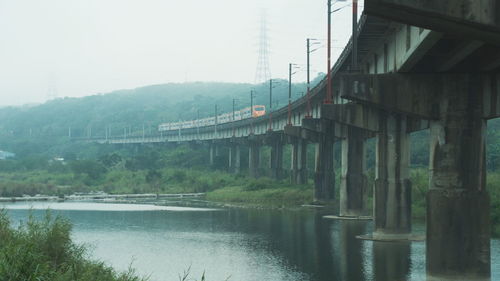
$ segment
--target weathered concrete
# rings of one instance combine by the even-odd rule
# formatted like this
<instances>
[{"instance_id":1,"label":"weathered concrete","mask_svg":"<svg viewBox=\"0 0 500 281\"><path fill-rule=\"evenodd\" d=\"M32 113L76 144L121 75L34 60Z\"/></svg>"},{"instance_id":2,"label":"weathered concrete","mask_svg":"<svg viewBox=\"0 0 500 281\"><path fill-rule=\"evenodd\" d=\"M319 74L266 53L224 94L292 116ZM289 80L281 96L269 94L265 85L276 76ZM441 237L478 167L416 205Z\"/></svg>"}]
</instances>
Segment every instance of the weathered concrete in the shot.
<instances>
[{"instance_id":1,"label":"weathered concrete","mask_svg":"<svg viewBox=\"0 0 500 281\"><path fill-rule=\"evenodd\" d=\"M212 166L214 165L215 153L215 144L211 143L209 145L209 165Z\"/></svg>"},{"instance_id":2,"label":"weathered concrete","mask_svg":"<svg viewBox=\"0 0 500 281\"><path fill-rule=\"evenodd\" d=\"M260 144L255 142L251 142L249 145L249 173L250 177L258 178L260 176L259 174L260 154Z\"/></svg>"},{"instance_id":3,"label":"weathered concrete","mask_svg":"<svg viewBox=\"0 0 500 281\"><path fill-rule=\"evenodd\" d=\"M235 173L239 173L240 171L240 148L238 144L232 143L229 148L229 157L228 161L229 171Z\"/></svg>"},{"instance_id":4,"label":"weathered concrete","mask_svg":"<svg viewBox=\"0 0 500 281\"><path fill-rule=\"evenodd\" d=\"M234 170L233 168L234 173L240 173L241 169L241 152L240 145L235 145L234 164Z\"/></svg>"},{"instance_id":5,"label":"weathered concrete","mask_svg":"<svg viewBox=\"0 0 500 281\"><path fill-rule=\"evenodd\" d=\"M352 127L347 127L347 137L342 140L342 160L340 194L340 207L339 216L359 216L363 215L365 207L365 201L366 185L367 181L365 171L366 171L365 142L364 132L362 130Z\"/></svg>"},{"instance_id":6,"label":"weathered concrete","mask_svg":"<svg viewBox=\"0 0 500 281\"><path fill-rule=\"evenodd\" d=\"M283 176L283 142L280 137L279 139L272 140L271 147L271 153L269 161L271 162L269 164L270 168L271 178L276 179L281 179Z\"/></svg>"},{"instance_id":7,"label":"weathered concrete","mask_svg":"<svg viewBox=\"0 0 500 281\"><path fill-rule=\"evenodd\" d=\"M325 120L321 120L322 124L322 128L318 143L316 145L315 165L314 188L314 201L327 201L333 199L334 193L335 178L334 167L334 152L333 148L334 140L334 127L331 121Z\"/></svg>"},{"instance_id":8,"label":"weathered concrete","mask_svg":"<svg viewBox=\"0 0 500 281\"><path fill-rule=\"evenodd\" d=\"M440 114L439 120L431 122L430 188L427 198L427 227L426 250L427 273L430 280L490 280L490 232L489 195L485 188L485 135L486 123L482 117L481 88L480 78L476 75L457 75L455 79L450 79L444 86L439 110Z\"/></svg>"},{"instance_id":9,"label":"weathered concrete","mask_svg":"<svg viewBox=\"0 0 500 281\"><path fill-rule=\"evenodd\" d=\"M396 238L406 239L411 234L411 183L409 179L409 161L410 155L409 151L410 145L409 140L409 136L406 130L406 116L395 114L390 115L382 112L379 119L381 131L377 136L376 155L376 175L374 191L374 228L373 238L378 239L386 238L392 240Z\"/></svg>"},{"instance_id":10,"label":"weathered concrete","mask_svg":"<svg viewBox=\"0 0 500 281\"><path fill-rule=\"evenodd\" d=\"M291 170L291 182L294 184L306 184L308 179L307 168L307 140L300 138L296 138L292 141Z\"/></svg>"},{"instance_id":11,"label":"weathered concrete","mask_svg":"<svg viewBox=\"0 0 500 281\"><path fill-rule=\"evenodd\" d=\"M418 1L412 0L365 0L365 13L389 19L403 23L453 34L459 36L479 39L493 44L500 45L500 4L495 0L483 0L479 1L463 0Z\"/></svg>"}]
</instances>

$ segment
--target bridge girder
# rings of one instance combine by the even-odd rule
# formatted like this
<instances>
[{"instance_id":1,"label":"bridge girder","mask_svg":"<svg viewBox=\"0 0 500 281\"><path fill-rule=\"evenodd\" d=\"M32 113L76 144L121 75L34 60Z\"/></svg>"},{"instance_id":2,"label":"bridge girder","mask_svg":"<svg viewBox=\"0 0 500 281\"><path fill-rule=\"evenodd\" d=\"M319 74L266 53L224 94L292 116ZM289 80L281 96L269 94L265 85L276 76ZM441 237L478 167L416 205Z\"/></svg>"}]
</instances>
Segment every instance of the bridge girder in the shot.
<instances>
[{"instance_id":1,"label":"bridge girder","mask_svg":"<svg viewBox=\"0 0 500 281\"><path fill-rule=\"evenodd\" d=\"M365 13L402 23L456 35L473 39L500 46L500 4L495 0L483 0L479 1L461 0L438 0L426 1L404 0L366 0L364 9Z\"/></svg>"}]
</instances>

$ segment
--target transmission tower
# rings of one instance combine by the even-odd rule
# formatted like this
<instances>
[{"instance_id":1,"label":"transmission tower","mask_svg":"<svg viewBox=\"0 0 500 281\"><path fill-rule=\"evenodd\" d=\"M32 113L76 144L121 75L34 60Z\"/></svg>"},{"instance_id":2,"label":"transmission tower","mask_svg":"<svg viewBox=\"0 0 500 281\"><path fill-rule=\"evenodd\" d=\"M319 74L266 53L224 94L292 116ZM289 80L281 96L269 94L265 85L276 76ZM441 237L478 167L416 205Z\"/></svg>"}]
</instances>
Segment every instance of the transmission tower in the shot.
<instances>
[{"instance_id":1,"label":"transmission tower","mask_svg":"<svg viewBox=\"0 0 500 281\"><path fill-rule=\"evenodd\" d=\"M266 12L262 10L260 20L260 26L259 47L257 65L255 77L255 83L262 83L268 81L271 77L270 69L269 64L269 42L267 24L267 19Z\"/></svg>"},{"instance_id":2,"label":"transmission tower","mask_svg":"<svg viewBox=\"0 0 500 281\"><path fill-rule=\"evenodd\" d=\"M56 83L56 78L54 73L51 73L49 76L48 83L47 96L47 100L52 100L57 98L58 97Z\"/></svg>"}]
</instances>

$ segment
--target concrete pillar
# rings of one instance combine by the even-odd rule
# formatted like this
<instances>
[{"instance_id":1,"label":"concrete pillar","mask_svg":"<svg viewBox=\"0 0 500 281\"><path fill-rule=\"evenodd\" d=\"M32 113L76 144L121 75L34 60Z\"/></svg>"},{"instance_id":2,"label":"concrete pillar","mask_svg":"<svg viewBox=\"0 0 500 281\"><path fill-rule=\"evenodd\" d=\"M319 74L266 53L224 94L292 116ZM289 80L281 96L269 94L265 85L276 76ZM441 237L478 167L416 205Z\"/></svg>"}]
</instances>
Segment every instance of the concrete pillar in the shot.
<instances>
[{"instance_id":1,"label":"concrete pillar","mask_svg":"<svg viewBox=\"0 0 500 281\"><path fill-rule=\"evenodd\" d=\"M271 177L271 178L280 180L283 176L283 142L279 139L280 140L276 139L271 145L270 165Z\"/></svg>"},{"instance_id":2,"label":"concrete pillar","mask_svg":"<svg viewBox=\"0 0 500 281\"><path fill-rule=\"evenodd\" d=\"M210 143L209 148L209 165L212 166L214 165L215 153L215 145L212 143Z\"/></svg>"},{"instance_id":3,"label":"concrete pillar","mask_svg":"<svg viewBox=\"0 0 500 281\"><path fill-rule=\"evenodd\" d=\"M479 79L472 75L458 75L452 80L446 81L443 86L443 96L440 102L439 120L431 121L430 172L430 187L427 197L426 265L428 280L490 280L490 210L489 195L485 188L486 175L485 152L485 136L486 122L482 118L482 108Z\"/></svg>"},{"instance_id":4,"label":"concrete pillar","mask_svg":"<svg viewBox=\"0 0 500 281\"><path fill-rule=\"evenodd\" d=\"M229 149L229 158L228 160L229 172L237 174L240 172L240 146L236 144L232 143L234 144L230 144Z\"/></svg>"},{"instance_id":5,"label":"concrete pillar","mask_svg":"<svg viewBox=\"0 0 500 281\"><path fill-rule=\"evenodd\" d=\"M316 146L315 164L314 197L314 201L321 201L333 199L334 191L335 176L333 166L334 157L333 153L334 133L327 131L329 133L322 133Z\"/></svg>"},{"instance_id":6,"label":"concrete pillar","mask_svg":"<svg viewBox=\"0 0 500 281\"><path fill-rule=\"evenodd\" d=\"M308 177L307 172L307 141L299 138L292 142L291 176L291 184L307 184Z\"/></svg>"},{"instance_id":7,"label":"concrete pillar","mask_svg":"<svg viewBox=\"0 0 500 281\"><path fill-rule=\"evenodd\" d=\"M249 146L249 173L251 177L258 178L259 176L259 172L260 152L260 145L256 143L251 143Z\"/></svg>"},{"instance_id":8,"label":"concrete pillar","mask_svg":"<svg viewBox=\"0 0 500 281\"><path fill-rule=\"evenodd\" d=\"M407 239L411 232L411 183L409 179L409 162L410 158L409 147L409 136L406 130L406 117L402 115L394 114L381 113L379 121L380 131L377 136L376 155L376 175L374 191L374 222L375 226L373 237L377 239Z\"/></svg>"},{"instance_id":9,"label":"concrete pillar","mask_svg":"<svg viewBox=\"0 0 500 281\"><path fill-rule=\"evenodd\" d=\"M235 145L234 148L234 165L233 172L237 174L240 173L240 147L239 145Z\"/></svg>"},{"instance_id":10,"label":"concrete pillar","mask_svg":"<svg viewBox=\"0 0 500 281\"><path fill-rule=\"evenodd\" d=\"M360 129L352 127L347 127L347 136L342 142L342 163L341 174L340 197L340 216L359 216L363 215L365 204L364 200L365 196L367 179L366 176L366 157L364 132Z\"/></svg>"},{"instance_id":11,"label":"concrete pillar","mask_svg":"<svg viewBox=\"0 0 500 281\"><path fill-rule=\"evenodd\" d=\"M233 172L234 170L235 151L235 146L234 144L230 144L229 146L228 161L228 170L229 172Z\"/></svg>"}]
</instances>

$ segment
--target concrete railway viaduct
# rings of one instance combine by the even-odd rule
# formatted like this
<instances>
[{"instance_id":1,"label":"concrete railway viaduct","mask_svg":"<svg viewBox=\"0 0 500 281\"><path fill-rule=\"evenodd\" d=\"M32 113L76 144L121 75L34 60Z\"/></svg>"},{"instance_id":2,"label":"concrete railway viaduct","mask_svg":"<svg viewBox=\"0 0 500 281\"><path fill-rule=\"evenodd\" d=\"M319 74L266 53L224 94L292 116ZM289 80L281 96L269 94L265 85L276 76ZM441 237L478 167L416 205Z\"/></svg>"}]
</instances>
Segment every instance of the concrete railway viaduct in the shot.
<instances>
[{"instance_id":1,"label":"concrete railway viaduct","mask_svg":"<svg viewBox=\"0 0 500 281\"><path fill-rule=\"evenodd\" d=\"M485 137L486 121L500 115L500 3L494 0L419 0L365 0L364 13L353 27L353 35L331 70L330 80L325 79L305 96L290 103L290 115L287 106L264 116L227 123L168 132L154 137L99 139L100 143L117 144L132 143L201 142L210 144L211 162L218 149L226 146L229 150L229 166L232 171L240 171L240 155L243 148L248 149L250 176L259 176L259 151L263 145L271 147L269 170L273 178L283 177L283 145L292 144L291 179L295 184L307 182L306 156L308 143L315 143L314 196L319 201L332 199L334 184L334 164L333 143L342 142L340 198L340 216L360 216L365 210L366 177L365 172L365 143L368 138L376 138L376 178L374 187L374 238L391 240L404 239L411 235L411 183L409 179L410 145L409 134L418 130L430 129L430 177L427 198L426 255L428 280L490 280L490 234L489 197L485 185ZM325 102L328 86L332 94L332 102Z\"/></svg>"}]
</instances>

